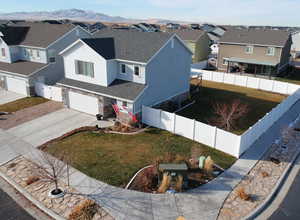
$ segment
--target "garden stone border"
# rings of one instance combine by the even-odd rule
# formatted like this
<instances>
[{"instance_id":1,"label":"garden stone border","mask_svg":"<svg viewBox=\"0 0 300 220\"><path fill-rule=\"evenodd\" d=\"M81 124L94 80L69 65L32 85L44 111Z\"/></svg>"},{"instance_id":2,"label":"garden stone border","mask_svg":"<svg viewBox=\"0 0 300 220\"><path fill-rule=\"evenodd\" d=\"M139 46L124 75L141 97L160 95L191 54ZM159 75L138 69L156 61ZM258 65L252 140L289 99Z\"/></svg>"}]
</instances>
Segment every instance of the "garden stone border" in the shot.
<instances>
[{"instance_id":1,"label":"garden stone border","mask_svg":"<svg viewBox=\"0 0 300 220\"><path fill-rule=\"evenodd\" d=\"M5 180L12 186L21 194L38 208L48 215L54 219L59 220L64 220L66 219L58 215L51 210L45 207L42 203L37 200L32 196L24 189L20 186L14 181L1 171L0 172L0 177L1 177Z\"/></svg>"},{"instance_id":2,"label":"garden stone border","mask_svg":"<svg viewBox=\"0 0 300 220\"><path fill-rule=\"evenodd\" d=\"M287 166L282 175L279 179L275 186L269 195L265 200L265 201L258 206L249 214L244 218L248 220L254 219L260 215L271 203L277 195L279 191L283 185L289 174L295 162L300 155L300 150L298 150L297 154L294 155L291 161Z\"/></svg>"}]
</instances>

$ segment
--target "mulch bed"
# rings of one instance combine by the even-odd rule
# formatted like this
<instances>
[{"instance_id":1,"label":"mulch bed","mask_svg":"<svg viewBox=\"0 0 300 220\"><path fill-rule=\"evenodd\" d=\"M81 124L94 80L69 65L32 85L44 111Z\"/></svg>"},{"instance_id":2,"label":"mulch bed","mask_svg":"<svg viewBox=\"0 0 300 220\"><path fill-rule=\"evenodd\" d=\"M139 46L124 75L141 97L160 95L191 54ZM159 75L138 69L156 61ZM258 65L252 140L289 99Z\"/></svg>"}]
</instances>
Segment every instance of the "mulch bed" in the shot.
<instances>
[{"instance_id":1,"label":"mulch bed","mask_svg":"<svg viewBox=\"0 0 300 220\"><path fill-rule=\"evenodd\" d=\"M47 114L58 110L63 108L63 104L58 102L53 101L49 101L35 106L23 109L8 115L2 116L0 116L0 128L5 130L8 129L12 128L24 123L40 117Z\"/></svg>"}]
</instances>

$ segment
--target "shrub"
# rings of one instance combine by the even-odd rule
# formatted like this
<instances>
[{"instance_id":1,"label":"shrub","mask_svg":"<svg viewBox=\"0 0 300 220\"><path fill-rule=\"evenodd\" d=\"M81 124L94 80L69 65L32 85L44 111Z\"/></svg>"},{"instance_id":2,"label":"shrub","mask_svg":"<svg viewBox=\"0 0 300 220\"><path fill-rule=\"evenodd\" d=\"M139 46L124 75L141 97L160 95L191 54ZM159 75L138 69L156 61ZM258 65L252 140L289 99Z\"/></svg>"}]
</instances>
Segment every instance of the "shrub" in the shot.
<instances>
[{"instance_id":1,"label":"shrub","mask_svg":"<svg viewBox=\"0 0 300 220\"><path fill-rule=\"evenodd\" d=\"M78 205L74 208L69 216L69 220L92 220L94 216L97 212L97 205L94 201L90 200L85 200L84 202Z\"/></svg>"},{"instance_id":2,"label":"shrub","mask_svg":"<svg viewBox=\"0 0 300 220\"><path fill-rule=\"evenodd\" d=\"M263 178L270 176L269 173L268 173L264 171L262 171L261 174Z\"/></svg>"},{"instance_id":3,"label":"shrub","mask_svg":"<svg viewBox=\"0 0 300 220\"><path fill-rule=\"evenodd\" d=\"M31 176L27 178L26 183L27 186L32 184L40 180L41 179L37 176Z\"/></svg>"},{"instance_id":4,"label":"shrub","mask_svg":"<svg viewBox=\"0 0 300 220\"><path fill-rule=\"evenodd\" d=\"M236 190L238 191L236 191L239 198L245 201L247 201L251 200L251 199L250 195L246 193L244 188L242 187L241 187Z\"/></svg>"}]
</instances>

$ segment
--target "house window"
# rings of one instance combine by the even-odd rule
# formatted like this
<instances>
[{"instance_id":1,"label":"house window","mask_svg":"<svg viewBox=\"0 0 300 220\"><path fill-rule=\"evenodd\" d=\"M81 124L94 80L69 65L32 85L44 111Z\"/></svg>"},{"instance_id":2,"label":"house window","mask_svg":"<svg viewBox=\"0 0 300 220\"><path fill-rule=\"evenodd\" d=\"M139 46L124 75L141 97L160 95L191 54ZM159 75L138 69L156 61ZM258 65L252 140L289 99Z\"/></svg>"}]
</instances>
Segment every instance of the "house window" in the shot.
<instances>
[{"instance_id":1,"label":"house window","mask_svg":"<svg viewBox=\"0 0 300 220\"><path fill-rule=\"evenodd\" d=\"M247 54L252 54L253 52L253 46L246 46L245 51Z\"/></svg>"},{"instance_id":2,"label":"house window","mask_svg":"<svg viewBox=\"0 0 300 220\"><path fill-rule=\"evenodd\" d=\"M273 47L268 47L267 50L267 55L272 56L276 55L275 54L275 48Z\"/></svg>"},{"instance_id":3,"label":"house window","mask_svg":"<svg viewBox=\"0 0 300 220\"><path fill-rule=\"evenodd\" d=\"M129 104L125 101L123 101L122 104L123 107L127 107L128 105Z\"/></svg>"},{"instance_id":4,"label":"house window","mask_svg":"<svg viewBox=\"0 0 300 220\"><path fill-rule=\"evenodd\" d=\"M75 62L76 69L76 73L80 75L86 75L84 76L94 77L94 64L90 62L86 62L77 60Z\"/></svg>"},{"instance_id":5,"label":"house window","mask_svg":"<svg viewBox=\"0 0 300 220\"><path fill-rule=\"evenodd\" d=\"M38 50L36 50L36 56L39 60L40 58L40 51Z\"/></svg>"},{"instance_id":6,"label":"house window","mask_svg":"<svg viewBox=\"0 0 300 220\"><path fill-rule=\"evenodd\" d=\"M2 57L6 57L6 53L4 52L6 52L5 49L6 48L1 48L1 53Z\"/></svg>"},{"instance_id":7,"label":"house window","mask_svg":"<svg viewBox=\"0 0 300 220\"><path fill-rule=\"evenodd\" d=\"M24 49L24 57L27 57L28 56L27 49Z\"/></svg>"},{"instance_id":8,"label":"house window","mask_svg":"<svg viewBox=\"0 0 300 220\"><path fill-rule=\"evenodd\" d=\"M33 55L33 50L32 49L28 49L30 57L34 56Z\"/></svg>"},{"instance_id":9,"label":"house window","mask_svg":"<svg viewBox=\"0 0 300 220\"><path fill-rule=\"evenodd\" d=\"M124 64L122 64L120 65L121 71L122 74L126 74L126 65Z\"/></svg>"},{"instance_id":10,"label":"house window","mask_svg":"<svg viewBox=\"0 0 300 220\"><path fill-rule=\"evenodd\" d=\"M223 58L223 65L228 65L228 63L227 58Z\"/></svg>"},{"instance_id":11,"label":"house window","mask_svg":"<svg viewBox=\"0 0 300 220\"><path fill-rule=\"evenodd\" d=\"M55 57L50 57L49 60L50 63L55 63L56 60Z\"/></svg>"},{"instance_id":12,"label":"house window","mask_svg":"<svg viewBox=\"0 0 300 220\"><path fill-rule=\"evenodd\" d=\"M134 66L134 74L137 76L141 75L140 74L140 70L138 66Z\"/></svg>"}]
</instances>

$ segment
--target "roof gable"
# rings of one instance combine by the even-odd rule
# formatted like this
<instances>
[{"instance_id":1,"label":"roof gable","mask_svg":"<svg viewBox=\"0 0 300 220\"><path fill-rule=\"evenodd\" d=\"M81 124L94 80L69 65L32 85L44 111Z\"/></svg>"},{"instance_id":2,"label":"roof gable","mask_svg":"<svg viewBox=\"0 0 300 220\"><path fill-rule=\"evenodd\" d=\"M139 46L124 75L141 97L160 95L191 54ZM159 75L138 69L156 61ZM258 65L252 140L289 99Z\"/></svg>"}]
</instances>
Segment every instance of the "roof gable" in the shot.
<instances>
[{"instance_id":1,"label":"roof gable","mask_svg":"<svg viewBox=\"0 0 300 220\"><path fill-rule=\"evenodd\" d=\"M106 59L115 59L115 48L114 39L112 38L90 38L88 39L81 39L81 40L96 52Z\"/></svg>"},{"instance_id":2,"label":"roof gable","mask_svg":"<svg viewBox=\"0 0 300 220\"><path fill-rule=\"evenodd\" d=\"M187 41L196 41L202 36L206 33L205 32L201 30L168 30L169 33L177 34L182 40Z\"/></svg>"}]
</instances>

